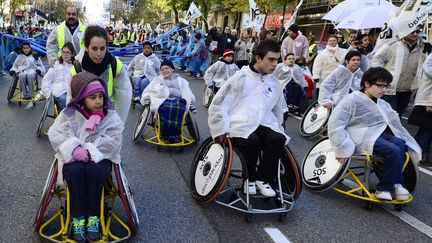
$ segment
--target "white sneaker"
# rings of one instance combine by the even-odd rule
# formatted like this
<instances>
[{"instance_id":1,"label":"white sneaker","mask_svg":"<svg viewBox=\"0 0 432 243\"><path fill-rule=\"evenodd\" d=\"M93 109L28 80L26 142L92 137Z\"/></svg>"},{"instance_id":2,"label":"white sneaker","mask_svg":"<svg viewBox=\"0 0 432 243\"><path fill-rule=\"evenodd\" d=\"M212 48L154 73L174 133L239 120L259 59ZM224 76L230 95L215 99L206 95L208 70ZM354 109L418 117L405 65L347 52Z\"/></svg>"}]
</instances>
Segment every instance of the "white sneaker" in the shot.
<instances>
[{"instance_id":1,"label":"white sneaker","mask_svg":"<svg viewBox=\"0 0 432 243\"><path fill-rule=\"evenodd\" d=\"M276 194L275 192L267 182L257 181L256 180L256 185L261 193L263 195L268 197L272 197L276 196Z\"/></svg>"},{"instance_id":2,"label":"white sneaker","mask_svg":"<svg viewBox=\"0 0 432 243\"><path fill-rule=\"evenodd\" d=\"M248 186L249 194L250 195L255 195L256 193L256 186L255 182L249 182L248 185L245 181L244 186L244 193L247 194L247 188Z\"/></svg>"},{"instance_id":3,"label":"white sneaker","mask_svg":"<svg viewBox=\"0 0 432 243\"><path fill-rule=\"evenodd\" d=\"M390 192L388 191L379 191L377 190L374 194L376 198L384 200L392 201L393 200Z\"/></svg>"},{"instance_id":4,"label":"white sneaker","mask_svg":"<svg viewBox=\"0 0 432 243\"><path fill-rule=\"evenodd\" d=\"M401 201L408 200L410 194L408 190L404 188L401 184L395 184L394 189L395 189L394 193L395 193L396 200Z\"/></svg>"}]
</instances>

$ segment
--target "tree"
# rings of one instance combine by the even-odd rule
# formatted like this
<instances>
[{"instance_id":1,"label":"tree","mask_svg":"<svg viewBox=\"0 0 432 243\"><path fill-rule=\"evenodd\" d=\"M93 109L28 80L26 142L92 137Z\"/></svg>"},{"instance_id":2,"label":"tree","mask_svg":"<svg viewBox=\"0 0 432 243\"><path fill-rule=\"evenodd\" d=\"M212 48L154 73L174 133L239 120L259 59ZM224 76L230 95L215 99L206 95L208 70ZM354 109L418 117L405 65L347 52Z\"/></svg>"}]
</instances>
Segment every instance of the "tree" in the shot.
<instances>
[{"instance_id":1,"label":"tree","mask_svg":"<svg viewBox=\"0 0 432 243\"><path fill-rule=\"evenodd\" d=\"M224 5L225 9L229 9L231 13L232 12L235 13L234 25L236 29L240 29L241 25L240 21L242 13L245 12L249 12L249 1L247 0L231 1L233 0L221 0L221 3Z\"/></svg>"},{"instance_id":2,"label":"tree","mask_svg":"<svg viewBox=\"0 0 432 243\"><path fill-rule=\"evenodd\" d=\"M137 23L141 21L141 19L143 19L145 23L155 24L156 22L160 21L159 16L160 18L161 13L165 13L169 11L170 7L166 1L167 0L139 0L135 5L134 9L132 13L129 17L130 22L134 22Z\"/></svg>"}]
</instances>

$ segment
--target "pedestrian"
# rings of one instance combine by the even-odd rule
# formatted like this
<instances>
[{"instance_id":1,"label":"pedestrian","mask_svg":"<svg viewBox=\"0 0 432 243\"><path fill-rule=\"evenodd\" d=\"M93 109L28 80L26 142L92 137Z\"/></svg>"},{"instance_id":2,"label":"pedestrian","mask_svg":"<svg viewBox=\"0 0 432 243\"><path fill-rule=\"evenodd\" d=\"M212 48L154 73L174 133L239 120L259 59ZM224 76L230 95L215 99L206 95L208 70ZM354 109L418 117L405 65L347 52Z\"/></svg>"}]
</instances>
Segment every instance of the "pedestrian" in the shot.
<instances>
[{"instance_id":1,"label":"pedestrian","mask_svg":"<svg viewBox=\"0 0 432 243\"><path fill-rule=\"evenodd\" d=\"M56 119L48 131L48 136L53 149L59 162L70 193L70 209L72 232L75 242L92 242L100 240L100 219L101 213L100 204L103 186L111 174L111 163L120 163L121 159L120 154L122 143L122 134L124 127L123 123L118 115L114 110L114 106L108 96L108 92L105 81L91 73L83 72L74 76L70 84L72 99Z\"/></svg>"},{"instance_id":2,"label":"pedestrian","mask_svg":"<svg viewBox=\"0 0 432 243\"><path fill-rule=\"evenodd\" d=\"M199 32L197 32L194 37L194 47L191 53L191 58L188 67L188 69L191 75L192 76L199 77L196 75L200 75L201 79L204 75L204 70L206 70L209 64L208 53L208 51L204 43L203 35Z\"/></svg>"},{"instance_id":3,"label":"pedestrian","mask_svg":"<svg viewBox=\"0 0 432 243\"><path fill-rule=\"evenodd\" d=\"M217 41L217 47L214 53L217 54L217 58L215 57L217 61L222 55L226 48L227 49L235 50L234 44L237 41L235 37L231 35L231 30L230 26L226 26L223 33L219 33L216 27L210 30L209 34L211 37L213 41Z\"/></svg>"},{"instance_id":4,"label":"pedestrian","mask_svg":"<svg viewBox=\"0 0 432 243\"><path fill-rule=\"evenodd\" d=\"M303 58L308 58L309 54L309 44L308 40L299 30L297 26L298 25L293 24L292 25L288 27L287 34L285 38L282 43L281 50L281 54L283 59L288 53L294 53L296 59L301 56L305 57Z\"/></svg>"},{"instance_id":5,"label":"pedestrian","mask_svg":"<svg viewBox=\"0 0 432 243\"><path fill-rule=\"evenodd\" d=\"M249 61L249 56L251 53L253 44L248 35L247 31L243 31L241 34L241 38L235 42L235 62L237 65L240 70L243 66L248 65Z\"/></svg>"},{"instance_id":6,"label":"pedestrian","mask_svg":"<svg viewBox=\"0 0 432 243\"><path fill-rule=\"evenodd\" d=\"M338 41L338 46L343 49L348 49L350 45L344 38L344 37L343 33L338 31L338 32L335 33L336 36Z\"/></svg>"}]
</instances>

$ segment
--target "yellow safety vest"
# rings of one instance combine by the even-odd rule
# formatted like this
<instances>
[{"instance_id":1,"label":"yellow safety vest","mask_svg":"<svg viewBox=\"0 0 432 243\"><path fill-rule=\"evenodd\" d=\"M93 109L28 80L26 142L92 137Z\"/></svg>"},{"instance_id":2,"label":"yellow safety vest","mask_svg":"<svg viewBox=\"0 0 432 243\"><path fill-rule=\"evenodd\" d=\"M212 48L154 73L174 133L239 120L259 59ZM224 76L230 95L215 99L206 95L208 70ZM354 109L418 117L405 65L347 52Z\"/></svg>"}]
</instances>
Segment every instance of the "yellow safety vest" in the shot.
<instances>
[{"instance_id":1,"label":"yellow safety vest","mask_svg":"<svg viewBox=\"0 0 432 243\"><path fill-rule=\"evenodd\" d=\"M133 32L128 31L128 35L127 39L132 42L136 41L135 40L136 34L137 33Z\"/></svg>"},{"instance_id":2,"label":"yellow safety vest","mask_svg":"<svg viewBox=\"0 0 432 243\"><path fill-rule=\"evenodd\" d=\"M120 37L120 44L126 44L127 43L127 39L125 34L121 34Z\"/></svg>"},{"instance_id":3,"label":"yellow safety vest","mask_svg":"<svg viewBox=\"0 0 432 243\"><path fill-rule=\"evenodd\" d=\"M113 71L110 63L109 65L109 73L107 86L108 90L108 95L111 99L112 98L113 92L114 82ZM116 57L115 56L116 64L116 76L118 76L121 71L123 63L122 64L121 60ZM77 69L76 71L75 66L74 64L71 70L71 75L74 76L77 74Z\"/></svg>"},{"instance_id":4,"label":"yellow safety vest","mask_svg":"<svg viewBox=\"0 0 432 243\"><path fill-rule=\"evenodd\" d=\"M66 26L64 22L62 23L56 27L57 43L58 43L59 51L58 50L57 55L59 58L61 54L61 50L65 43L65 35ZM79 29L82 33L83 32L86 30L86 26L83 25L79 25ZM84 40L82 39L80 39L79 45L81 50L84 46ZM76 53L79 50L75 50Z\"/></svg>"},{"instance_id":5,"label":"yellow safety vest","mask_svg":"<svg viewBox=\"0 0 432 243\"><path fill-rule=\"evenodd\" d=\"M317 45L318 44L313 44L309 46L309 57L313 57L316 53L315 47L316 49Z\"/></svg>"}]
</instances>

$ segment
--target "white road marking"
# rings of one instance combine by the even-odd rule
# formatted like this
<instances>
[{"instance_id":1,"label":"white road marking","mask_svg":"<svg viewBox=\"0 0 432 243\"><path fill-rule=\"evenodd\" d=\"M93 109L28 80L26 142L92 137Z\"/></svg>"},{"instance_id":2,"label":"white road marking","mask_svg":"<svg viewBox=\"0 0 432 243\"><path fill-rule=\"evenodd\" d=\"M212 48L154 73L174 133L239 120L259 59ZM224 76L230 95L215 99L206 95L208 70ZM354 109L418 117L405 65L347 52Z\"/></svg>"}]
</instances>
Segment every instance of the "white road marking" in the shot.
<instances>
[{"instance_id":1,"label":"white road marking","mask_svg":"<svg viewBox=\"0 0 432 243\"><path fill-rule=\"evenodd\" d=\"M291 243L291 241L286 237L283 234L280 230L276 228L271 228L267 227L263 229L266 231L266 232L271 238L275 243Z\"/></svg>"},{"instance_id":2,"label":"white road marking","mask_svg":"<svg viewBox=\"0 0 432 243\"><path fill-rule=\"evenodd\" d=\"M432 227L429 226L407 213L403 211L398 212L393 209L395 208L389 206L385 207L383 206L385 205L379 205L384 209L397 217L419 231L425 234L429 237L432 238Z\"/></svg>"},{"instance_id":3,"label":"white road marking","mask_svg":"<svg viewBox=\"0 0 432 243\"><path fill-rule=\"evenodd\" d=\"M419 167L419 171L423 172L424 173L430 175L428 176L432 176L432 171L429 170L421 167Z\"/></svg>"},{"instance_id":4,"label":"white road marking","mask_svg":"<svg viewBox=\"0 0 432 243\"><path fill-rule=\"evenodd\" d=\"M401 117L402 119L407 120L409 119L406 117Z\"/></svg>"}]
</instances>

